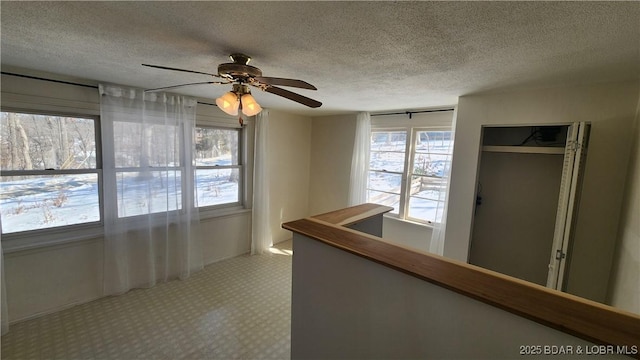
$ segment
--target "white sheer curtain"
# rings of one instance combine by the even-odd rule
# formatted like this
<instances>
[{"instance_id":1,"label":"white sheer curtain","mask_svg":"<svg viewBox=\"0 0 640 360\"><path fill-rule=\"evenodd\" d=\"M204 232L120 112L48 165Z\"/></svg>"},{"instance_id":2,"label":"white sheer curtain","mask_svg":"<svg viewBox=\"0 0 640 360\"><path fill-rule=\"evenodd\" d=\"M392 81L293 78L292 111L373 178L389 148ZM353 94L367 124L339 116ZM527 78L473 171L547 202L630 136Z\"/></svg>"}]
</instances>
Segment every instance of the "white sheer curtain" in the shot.
<instances>
[{"instance_id":1,"label":"white sheer curtain","mask_svg":"<svg viewBox=\"0 0 640 360\"><path fill-rule=\"evenodd\" d=\"M199 219L197 205L194 194L194 169L193 162L196 100L190 98L159 93L145 93L141 90L112 85L100 84L102 133L105 235L104 258L104 295L121 294L133 288L153 286L157 283L176 278L186 278L194 271L202 269L203 265L199 232Z\"/></svg>"},{"instance_id":2,"label":"white sheer curtain","mask_svg":"<svg viewBox=\"0 0 640 360\"><path fill-rule=\"evenodd\" d=\"M439 200L436 212L436 217L434 222L429 250L432 253L443 255L444 251L445 235L449 195L452 158L454 142L454 134L457 116L457 107L454 111L451 127L451 140L449 143L447 154L447 165L444 172L444 176L446 179L445 191L439 193Z\"/></svg>"},{"instance_id":3,"label":"white sheer curtain","mask_svg":"<svg viewBox=\"0 0 640 360\"><path fill-rule=\"evenodd\" d=\"M253 192L252 221L252 231L251 254L261 254L268 250L273 245L269 219L269 167L268 144L269 112L267 109L263 109L256 117L256 129L254 157Z\"/></svg>"},{"instance_id":4,"label":"white sheer curtain","mask_svg":"<svg viewBox=\"0 0 640 360\"><path fill-rule=\"evenodd\" d=\"M357 114L356 130L352 158L348 204L350 206L358 205L367 202L367 197L366 191L367 185L368 172L369 164L369 153L371 130L371 120L369 112L361 112Z\"/></svg>"}]
</instances>

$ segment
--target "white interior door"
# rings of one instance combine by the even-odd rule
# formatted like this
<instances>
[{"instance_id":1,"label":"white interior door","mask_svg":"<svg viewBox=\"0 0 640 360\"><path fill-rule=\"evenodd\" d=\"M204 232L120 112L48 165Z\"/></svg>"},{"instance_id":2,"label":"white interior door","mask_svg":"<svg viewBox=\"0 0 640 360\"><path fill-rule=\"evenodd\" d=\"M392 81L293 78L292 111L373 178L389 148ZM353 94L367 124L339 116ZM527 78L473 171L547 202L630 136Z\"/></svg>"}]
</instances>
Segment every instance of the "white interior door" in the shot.
<instances>
[{"instance_id":1,"label":"white interior door","mask_svg":"<svg viewBox=\"0 0 640 360\"><path fill-rule=\"evenodd\" d=\"M582 171L587 144L590 125L584 122L572 124L568 130L566 143L562 177L558 205L553 243L549 265L549 269L546 286L558 290L563 290L568 263L570 259L569 252L577 210Z\"/></svg>"}]
</instances>

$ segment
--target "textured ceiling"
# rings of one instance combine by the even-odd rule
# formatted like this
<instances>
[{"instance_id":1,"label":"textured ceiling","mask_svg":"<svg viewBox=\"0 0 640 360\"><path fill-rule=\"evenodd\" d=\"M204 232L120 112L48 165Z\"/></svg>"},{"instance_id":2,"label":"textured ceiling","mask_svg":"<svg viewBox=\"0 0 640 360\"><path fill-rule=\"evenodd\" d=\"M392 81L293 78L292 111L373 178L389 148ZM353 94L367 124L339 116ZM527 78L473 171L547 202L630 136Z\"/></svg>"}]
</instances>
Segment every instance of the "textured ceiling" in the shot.
<instances>
[{"instance_id":1,"label":"textured ceiling","mask_svg":"<svg viewBox=\"0 0 640 360\"><path fill-rule=\"evenodd\" d=\"M141 62L214 73L219 63L228 62L228 53L241 52L253 57L251 64L260 68L266 76L297 78L313 83L319 91L295 90L324 103L320 109L310 109L271 94L254 91L254 95L263 106L312 116L354 111L380 111L414 109L455 104L458 96L485 91L635 79L640 78L640 2L248 2L1 2L1 59L3 70L16 67L49 72L72 77L151 88L209 80L206 76L141 67ZM174 92L213 99L230 89L227 84L179 88Z\"/></svg>"}]
</instances>

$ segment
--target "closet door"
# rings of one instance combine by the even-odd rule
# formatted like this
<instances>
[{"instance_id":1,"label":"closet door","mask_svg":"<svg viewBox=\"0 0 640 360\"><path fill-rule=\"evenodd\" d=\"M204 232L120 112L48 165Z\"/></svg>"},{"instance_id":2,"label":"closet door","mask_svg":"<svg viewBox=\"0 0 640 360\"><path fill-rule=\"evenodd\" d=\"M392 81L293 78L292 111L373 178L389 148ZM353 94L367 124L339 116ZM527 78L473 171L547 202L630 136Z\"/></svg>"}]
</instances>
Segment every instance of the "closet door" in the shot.
<instances>
[{"instance_id":1,"label":"closet door","mask_svg":"<svg viewBox=\"0 0 640 360\"><path fill-rule=\"evenodd\" d=\"M544 286L547 282L549 257L553 244L557 209L564 162L564 147L566 143L566 132L570 126L566 125L561 128L556 140L562 143L558 146L513 146L529 135L544 132L536 127L523 127L522 129L496 128L485 129L483 144L492 144L483 146L478 173L478 184L477 197L469 256L469 263ZM509 145L493 145L501 141Z\"/></svg>"},{"instance_id":2,"label":"closet door","mask_svg":"<svg viewBox=\"0 0 640 360\"><path fill-rule=\"evenodd\" d=\"M566 284L564 280L570 259L570 249L572 237L575 230L574 226L577 213L581 179L588 140L590 125L583 122L572 124L568 130L566 143L562 177L558 205L552 251L550 256L549 269L547 280L547 287L563 291Z\"/></svg>"}]
</instances>

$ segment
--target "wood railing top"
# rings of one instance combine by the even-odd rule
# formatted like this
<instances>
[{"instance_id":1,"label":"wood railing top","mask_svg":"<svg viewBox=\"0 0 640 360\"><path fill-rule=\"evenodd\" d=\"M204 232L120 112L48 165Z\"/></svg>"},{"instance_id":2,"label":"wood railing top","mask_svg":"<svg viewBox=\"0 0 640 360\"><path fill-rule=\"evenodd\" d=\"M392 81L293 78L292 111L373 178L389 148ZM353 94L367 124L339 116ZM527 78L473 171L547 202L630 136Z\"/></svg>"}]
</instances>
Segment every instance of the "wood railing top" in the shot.
<instances>
[{"instance_id":1,"label":"wood railing top","mask_svg":"<svg viewBox=\"0 0 640 360\"><path fill-rule=\"evenodd\" d=\"M559 330L598 344L624 345L640 347L640 316L595 302L472 265L429 253L425 253L388 243L379 238L344 227L341 222L356 217L354 207L310 218L284 223L283 228L295 232L424 280ZM369 204L358 208L365 214L377 207Z\"/></svg>"},{"instance_id":2,"label":"wood railing top","mask_svg":"<svg viewBox=\"0 0 640 360\"><path fill-rule=\"evenodd\" d=\"M392 211L392 207L368 203L358 205L314 216L312 218L320 220L336 225L343 226L348 226L369 218Z\"/></svg>"}]
</instances>

